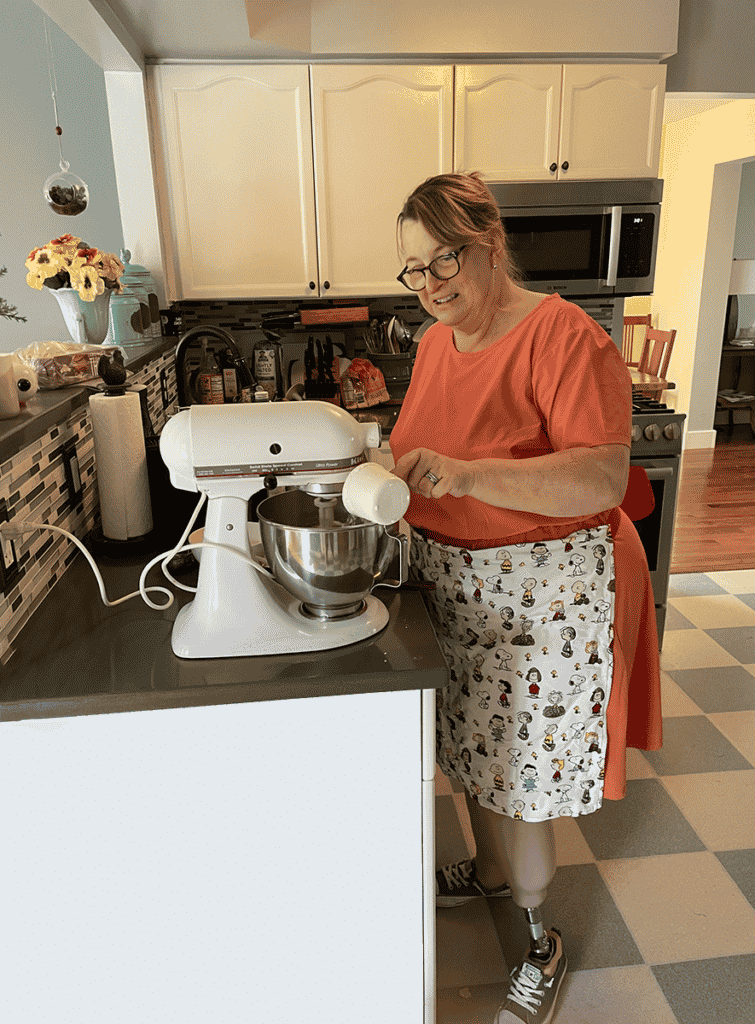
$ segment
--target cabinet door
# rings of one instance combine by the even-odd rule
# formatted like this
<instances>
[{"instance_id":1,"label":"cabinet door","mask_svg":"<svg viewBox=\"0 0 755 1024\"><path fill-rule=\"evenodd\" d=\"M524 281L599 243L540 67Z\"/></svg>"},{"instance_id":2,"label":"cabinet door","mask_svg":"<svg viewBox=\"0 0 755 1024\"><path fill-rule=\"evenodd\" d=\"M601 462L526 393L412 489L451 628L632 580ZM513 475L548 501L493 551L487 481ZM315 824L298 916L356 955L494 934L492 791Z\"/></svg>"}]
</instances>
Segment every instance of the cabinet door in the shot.
<instances>
[{"instance_id":1,"label":"cabinet door","mask_svg":"<svg viewBox=\"0 0 755 1024\"><path fill-rule=\"evenodd\" d=\"M662 65L564 65L560 150L558 159L560 179L584 179L654 177L658 175L666 67Z\"/></svg>"},{"instance_id":2,"label":"cabinet door","mask_svg":"<svg viewBox=\"0 0 755 1024\"><path fill-rule=\"evenodd\" d=\"M308 69L304 66L158 66L151 68L152 93L160 136L157 142L159 177L169 292L172 299L271 297L299 297L317 293L317 273Z\"/></svg>"},{"instance_id":3,"label":"cabinet door","mask_svg":"<svg viewBox=\"0 0 755 1024\"><path fill-rule=\"evenodd\" d=\"M547 180L556 178L562 69L561 65L475 65L456 67L455 145L454 170L465 172L480 171L485 179L494 181Z\"/></svg>"},{"instance_id":4,"label":"cabinet door","mask_svg":"<svg viewBox=\"0 0 755 1024\"><path fill-rule=\"evenodd\" d=\"M317 65L312 67L313 128L321 295L402 295L406 291L395 279L401 268L396 248L395 221L406 198L421 181L432 175L452 170L452 66L335 66Z\"/></svg>"}]
</instances>

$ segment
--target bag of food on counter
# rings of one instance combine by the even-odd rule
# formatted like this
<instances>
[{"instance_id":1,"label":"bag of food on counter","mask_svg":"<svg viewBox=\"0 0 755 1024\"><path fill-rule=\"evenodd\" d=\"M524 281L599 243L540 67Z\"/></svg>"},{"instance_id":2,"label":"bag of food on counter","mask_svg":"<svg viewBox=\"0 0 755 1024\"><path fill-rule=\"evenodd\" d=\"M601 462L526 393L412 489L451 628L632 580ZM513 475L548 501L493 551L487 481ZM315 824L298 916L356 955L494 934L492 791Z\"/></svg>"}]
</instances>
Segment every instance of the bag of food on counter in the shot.
<instances>
[{"instance_id":1,"label":"bag of food on counter","mask_svg":"<svg viewBox=\"0 0 755 1024\"><path fill-rule=\"evenodd\" d=\"M362 358L355 358L351 362L341 382L341 393L343 402L346 408L364 408L388 402L390 397L387 391L383 374L369 360Z\"/></svg>"},{"instance_id":2,"label":"bag of food on counter","mask_svg":"<svg viewBox=\"0 0 755 1024\"><path fill-rule=\"evenodd\" d=\"M103 354L111 355L118 350L118 346L89 345L70 342L45 341L32 344L16 351L15 355L36 370L40 389L51 390L79 384L98 378L98 363Z\"/></svg>"}]
</instances>

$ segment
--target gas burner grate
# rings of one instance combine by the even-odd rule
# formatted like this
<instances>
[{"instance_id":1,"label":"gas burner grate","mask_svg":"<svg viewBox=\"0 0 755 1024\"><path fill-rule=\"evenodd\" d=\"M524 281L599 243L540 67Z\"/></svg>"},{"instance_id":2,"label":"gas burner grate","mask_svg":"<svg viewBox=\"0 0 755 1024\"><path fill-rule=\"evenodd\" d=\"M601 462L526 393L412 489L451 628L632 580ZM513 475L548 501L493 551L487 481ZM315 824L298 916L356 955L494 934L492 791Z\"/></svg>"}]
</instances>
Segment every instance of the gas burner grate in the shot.
<instances>
[{"instance_id":1,"label":"gas burner grate","mask_svg":"<svg viewBox=\"0 0 755 1024\"><path fill-rule=\"evenodd\" d=\"M673 412L676 411L664 403L651 399L635 398L633 400L632 409L633 413L638 412Z\"/></svg>"}]
</instances>

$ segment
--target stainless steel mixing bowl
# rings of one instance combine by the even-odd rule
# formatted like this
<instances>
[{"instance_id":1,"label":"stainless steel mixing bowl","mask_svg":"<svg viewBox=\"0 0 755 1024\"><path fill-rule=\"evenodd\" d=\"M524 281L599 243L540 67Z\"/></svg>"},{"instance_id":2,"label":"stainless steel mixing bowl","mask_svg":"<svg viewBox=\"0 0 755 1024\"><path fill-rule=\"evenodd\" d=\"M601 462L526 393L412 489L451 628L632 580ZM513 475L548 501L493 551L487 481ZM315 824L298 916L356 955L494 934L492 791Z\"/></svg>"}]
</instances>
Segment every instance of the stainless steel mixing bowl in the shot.
<instances>
[{"instance_id":1,"label":"stainless steel mixing bowl","mask_svg":"<svg viewBox=\"0 0 755 1024\"><path fill-rule=\"evenodd\" d=\"M323 505L322 500L295 489L265 498L257 508L261 537L266 559L276 580L303 603L305 610L318 618L341 618L359 614L364 606L364 600L376 584L383 581L387 569L397 553L399 537L382 526L353 516L344 507L340 497L335 498L335 504Z\"/></svg>"}]
</instances>

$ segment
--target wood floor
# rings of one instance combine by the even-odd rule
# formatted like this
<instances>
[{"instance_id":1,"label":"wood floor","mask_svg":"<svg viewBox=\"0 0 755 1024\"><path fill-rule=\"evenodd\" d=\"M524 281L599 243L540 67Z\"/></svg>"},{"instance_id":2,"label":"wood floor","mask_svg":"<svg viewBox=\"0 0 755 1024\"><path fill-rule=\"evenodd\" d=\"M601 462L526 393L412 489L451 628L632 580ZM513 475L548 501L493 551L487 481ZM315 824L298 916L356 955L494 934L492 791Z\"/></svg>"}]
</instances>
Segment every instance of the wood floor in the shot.
<instances>
[{"instance_id":1,"label":"wood floor","mask_svg":"<svg viewBox=\"0 0 755 1024\"><path fill-rule=\"evenodd\" d=\"M715 449L685 450L682 455L671 569L672 573L705 572L755 568L755 439L749 426L745 424L735 426L730 438L720 430Z\"/></svg>"}]
</instances>

